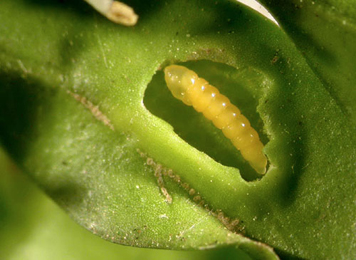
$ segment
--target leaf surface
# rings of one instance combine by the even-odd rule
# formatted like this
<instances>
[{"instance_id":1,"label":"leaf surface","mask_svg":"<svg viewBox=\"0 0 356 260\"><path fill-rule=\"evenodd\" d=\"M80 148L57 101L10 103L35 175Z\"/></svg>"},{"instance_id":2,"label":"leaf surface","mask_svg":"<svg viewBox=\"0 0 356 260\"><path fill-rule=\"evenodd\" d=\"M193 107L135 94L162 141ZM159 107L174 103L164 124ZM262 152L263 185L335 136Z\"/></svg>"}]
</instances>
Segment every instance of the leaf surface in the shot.
<instances>
[{"instance_id":1,"label":"leaf surface","mask_svg":"<svg viewBox=\"0 0 356 260\"><path fill-rule=\"evenodd\" d=\"M346 258L356 253L351 241L355 235L354 216L355 141L352 122L326 86L323 80L286 34L273 24L243 6L227 1L205 1L131 2L140 17L139 23L133 28L120 27L106 20L80 1L58 2L16 0L0 4L0 18L3 22L0 28L1 108L0 120L2 144L23 169L61 206L80 224L105 239L127 245L176 249L200 249L234 244L256 258L274 259L277 255L266 245L249 239L241 234L270 245L283 253L305 258L336 257L342 253ZM221 89L243 112L262 137L270 164L268 173L259 181L222 133L196 112L173 99L164 84L161 68L171 63L182 63ZM156 176L162 173L171 168L173 175L163 177L163 185L173 200L170 205L168 195L161 191ZM21 13L21 20L11 19L14 13Z\"/></svg>"}]
</instances>

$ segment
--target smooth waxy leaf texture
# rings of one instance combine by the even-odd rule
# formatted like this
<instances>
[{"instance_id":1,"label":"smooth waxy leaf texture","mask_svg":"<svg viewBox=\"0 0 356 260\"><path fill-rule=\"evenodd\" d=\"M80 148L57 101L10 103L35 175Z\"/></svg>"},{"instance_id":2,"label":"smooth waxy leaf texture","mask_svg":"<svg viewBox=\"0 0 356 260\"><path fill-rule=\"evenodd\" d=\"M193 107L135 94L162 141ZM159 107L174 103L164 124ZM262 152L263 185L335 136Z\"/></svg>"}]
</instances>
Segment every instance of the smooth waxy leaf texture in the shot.
<instances>
[{"instance_id":1,"label":"smooth waxy leaf texture","mask_svg":"<svg viewBox=\"0 0 356 260\"><path fill-rule=\"evenodd\" d=\"M111 23L79 1L58 3L18 0L0 4L1 34L0 38L1 94L1 139L4 146L21 167L60 205L80 224L105 239L127 245L176 249L205 248L234 244L256 258L275 258L269 247L244 237L240 233L270 245L282 253L307 258L350 256L356 252L352 240L355 236L354 224L355 206L354 183L356 154L352 122L319 76L288 37L276 26L248 9L233 2L181 1L131 3L141 19L135 28L125 28ZM198 113L173 98L166 87L160 69L170 63L183 63L216 86L238 106L261 135L270 164L267 174L260 181L223 135ZM161 178L162 169L171 169L172 173ZM15 12L21 14L22 19L12 19Z\"/></svg>"}]
</instances>

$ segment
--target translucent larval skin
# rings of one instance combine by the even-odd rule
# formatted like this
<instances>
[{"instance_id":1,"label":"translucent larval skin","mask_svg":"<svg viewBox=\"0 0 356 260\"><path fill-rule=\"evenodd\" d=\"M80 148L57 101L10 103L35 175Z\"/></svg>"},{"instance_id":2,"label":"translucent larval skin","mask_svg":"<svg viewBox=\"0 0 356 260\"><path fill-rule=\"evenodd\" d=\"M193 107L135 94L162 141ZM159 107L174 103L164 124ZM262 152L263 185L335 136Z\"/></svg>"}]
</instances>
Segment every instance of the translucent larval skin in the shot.
<instances>
[{"instance_id":1,"label":"translucent larval skin","mask_svg":"<svg viewBox=\"0 0 356 260\"><path fill-rule=\"evenodd\" d=\"M225 135L241 153L245 160L260 174L266 174L267 159L263 152L263 145L259 138L258 134L251 126L247 118L243 116L237 107L230 103L229 99L218 91L218 89L208 83L205 79L199 78L195 72L183 66L172 65L165 68L165 80L174 97L185 103L186 105L193 106L195 110L202 113L207 119L211 120L216 127L222 130Z\"/></svg>"}]
</instances>

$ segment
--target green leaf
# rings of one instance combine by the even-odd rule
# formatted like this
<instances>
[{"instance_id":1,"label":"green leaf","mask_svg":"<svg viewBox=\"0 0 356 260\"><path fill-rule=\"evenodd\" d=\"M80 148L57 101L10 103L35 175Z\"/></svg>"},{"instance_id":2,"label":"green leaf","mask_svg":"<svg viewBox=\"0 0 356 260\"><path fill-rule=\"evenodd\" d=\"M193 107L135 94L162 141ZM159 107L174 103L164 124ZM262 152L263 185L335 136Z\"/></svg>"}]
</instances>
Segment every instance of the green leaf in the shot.
<instances>
[{"instance_id":1,"label":"green leaf","mask_svg":"<svg viewBox=\"0 0 356 260\"><path fill-rule=\"evenodd\" d=\"M79 1L57 2L18 0L0 3L0 72L0 127L1 142L16 161L42 188L80 224L105 239L125 245L178 249L199 249L235 245L255 258L276 259L270 247L247 237L266 243L281 253L303 258L350 257L355 254L356 249L352 242L355 235L354 219L355 211L354 183L356 154L355 149L354 125L337 100L324 80L306 60L287 35L272 23L237 3L226 1L206 1L132 2L135 12L139 14L139 23L133 28L122 27L111 23ZM238 106L261 135L270 164L267 174L260 181L219 130L192 109L173 99L164 84L161 68L170 63L182 63L213 83ZM157 180L155 176L166 173L165 168L174 172ZM21 19L13 19L15 12Z\"/></svg>"},{"instance_id":2,"label":"green leaf","mask_svg":"<svg viewBox=\"0 0 356 260\"><path fill-rule=\"evenodd\" d=\"M330 94L345 114L356 124L356 97L353 83L356 79L356 65L355 61L356 57L356 48L355 44L356 36L356 10L355 1L349 0L337 1L333 0L311 1L306 1L292 0L288 1L272 0L264 0L259 2L264 3L278 20L283 28L293 40L304 56L312 69L322 82L325 88Z\"/></svg>"},{"instance_id":3,"label":"green leaf","mask_svg":"<svg viewBox=\"0 0 356 260\"><path fill-rule=\"evenodd\" d=\"M109 260L126 259L137 259L141 258L148 259L190 259L194 260L201 259L251 259L241 251L236 249L233 245L219 250L191 251L156 250L123 246L109 243L87 231L71 220L67 214L37 187L5 156L4 152L0 149L0 163L2 171L0 177L0 258L10 260L20 259L33 260L49 259L60 260L69 258L79 260L94 260L104 258Z\"/></svg>"}]
</instances>

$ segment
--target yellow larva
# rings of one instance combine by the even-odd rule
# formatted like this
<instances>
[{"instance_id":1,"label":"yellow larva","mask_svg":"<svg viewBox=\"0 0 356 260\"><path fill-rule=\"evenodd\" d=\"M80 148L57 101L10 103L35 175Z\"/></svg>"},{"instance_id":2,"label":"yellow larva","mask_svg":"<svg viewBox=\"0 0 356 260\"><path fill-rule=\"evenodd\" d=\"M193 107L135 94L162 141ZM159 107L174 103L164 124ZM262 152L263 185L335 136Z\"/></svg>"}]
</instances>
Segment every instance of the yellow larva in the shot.
<instances>
[{"instance_id":1,"label":"yellow larva","mask_svg":"<svg viewBox=\"0 0 356 260\"><path fill-rule=\"evenodd\" d=\"M195 72L190 70L185 67L176 65L172 65L165 68L165 80L174 97L185 103L186 105L193 106L195 110L202 113L207 119L211 120L216 127L222 130L225 135L241 153L245 160L260 174L264 174L266 171L267 159L262 150L263 146L256 131L251 126L247 118L243 116L237 107L230 103L229 99L218 91L218 89L208 83L205 79L199 78Z\"/></svg>"}]
</instances>

